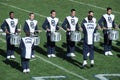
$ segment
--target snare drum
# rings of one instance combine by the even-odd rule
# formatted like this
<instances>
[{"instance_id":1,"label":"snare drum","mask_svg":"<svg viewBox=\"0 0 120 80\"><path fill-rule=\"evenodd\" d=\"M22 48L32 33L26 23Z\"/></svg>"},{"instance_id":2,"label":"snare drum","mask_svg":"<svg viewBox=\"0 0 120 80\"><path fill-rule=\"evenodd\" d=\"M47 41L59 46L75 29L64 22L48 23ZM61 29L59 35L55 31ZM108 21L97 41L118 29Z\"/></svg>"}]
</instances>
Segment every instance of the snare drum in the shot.
<instances>
[{"instance_id":1,"label":"snare drum","mask_svg":"<svg viewBox=\"0 0 120 80\"><path fill-rule=\"evenodd\" d=\"M81 33L79 32L73 31L75 32L71 32L70 40L76 42L80 41L81 39Z\"/></svg>"},{"instance_id":2,"label":"snare drum","mask_svg":"<svg viewBox=\"0 0 120 80\"><path fill-rule=\"evenodd\" d=\"M61 40L61 34L58 32L51 32L50 39L52 42L57 42Z\"/></svg>"},{"instance_id":3,"label":"snare drum","mask_svg":"<svg viewBox=\"0 0 120 80\"><path fill-rule=\"evenodd\" d=\"M96 32L95 34L94 32L94 42L99 42L100 40L100 33Z\"/></svg>"},{"instance_id":4,"label":"snare drum","mask_svg":"<svg viewBox=\"0 0 120 80\"><path fill-rule=\"evenodd\" d=\"M110 40L118 40L119 38L119 32L114 30L110 30L109 35L110 36L108 36Z\"/></svg>"},{"instance_id":5,"label":"snare drum","mask_svg":"<svg viewBox=\"0 0 120 80\"><path fill-rule=\"evenodd\" d=\"M40 44L40 37L36 36L35 38L34 36L34 45L36 46Z\"/></svg>"},{"instance_id":6,"label":"snare drum","mask_svg":"<svg viewBox=\"0 0 120 80\"><path fill-rule=\"evenodd\" d=\"M16 34L12 34L9 36L11 36L10 40L10 44L13 45L19 45L20 43L21 38L20 35Z\"/></svg>"},{"instance_id":7,"label":"snare drum","mask_svg":"<svg viewBox=\"0 0 120 80\"><path fill-rule=\"evenodd\" d=\"M34 45L37 46L40 44L40 37L39 37L36 35L34 35L30 36L34 38Z\"/></svg>"}]
</instances>

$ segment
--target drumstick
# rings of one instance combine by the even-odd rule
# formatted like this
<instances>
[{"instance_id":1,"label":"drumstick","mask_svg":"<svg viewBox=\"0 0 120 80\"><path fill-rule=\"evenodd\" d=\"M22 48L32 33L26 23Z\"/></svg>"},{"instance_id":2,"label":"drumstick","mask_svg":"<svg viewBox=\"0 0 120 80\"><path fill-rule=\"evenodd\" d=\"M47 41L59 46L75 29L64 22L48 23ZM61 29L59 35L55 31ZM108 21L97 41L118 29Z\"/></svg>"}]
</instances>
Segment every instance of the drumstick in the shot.
<instances>
[{"instance_id":1,"label":"drumstick","mask_svg":"<svg viewBox=\"0 0 120 80\"><path fill-rule=\"evenodd\" d=\"M35 32L42 32L42 30L35 30Z\"/></svg>"},{"instance_id":2,"label":"drumstick","mask_svg":"<svg viewBox=\"0 0 120 80\"><path fill-rule=\"evenodd\" d=\"M20 32L21 30L20 35L22 34L21 27L21 23L20 25Z\"/></svg>"},{"instance_id":3,"label":"drumstick","mask_svg":"<svg viewBox=\"0 0 120 80\"><path fill-rule=\"evenodd\" d=\"M65 32L67 31L62 28L63 27L57 26L61 29Z\"/></svg>"}]
</instances>

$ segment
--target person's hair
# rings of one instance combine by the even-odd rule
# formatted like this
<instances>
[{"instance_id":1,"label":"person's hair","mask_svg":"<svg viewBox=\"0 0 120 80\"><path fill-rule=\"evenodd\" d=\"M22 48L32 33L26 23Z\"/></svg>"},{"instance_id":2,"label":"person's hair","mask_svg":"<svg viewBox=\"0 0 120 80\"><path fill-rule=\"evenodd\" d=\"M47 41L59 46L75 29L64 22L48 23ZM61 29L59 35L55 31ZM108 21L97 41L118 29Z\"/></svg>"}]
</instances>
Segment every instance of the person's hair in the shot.
<instances>
[{"instance_id":1,"label":"person's hair","mask_svg":"<svg viewBox=\"0 0 120 80\"><path fill-rule=\"evenodd\" d=\"M112 9L111 7L107 7L107 11L109 10L113 10Z\"/></svg>"},{"instance_id":2,"label":"person's hair","mask_svg":"<svg viewBox=\"0 0 120 80\"><path fill-rule=\"evenodd\" d=\"M71 9L71 12L76 11L75 9Z\"/></svg>"},{"instance_id":3,"label":"person's hair","mask_svg":"<svg viewBox=\"0 0 120 80\"><path fill-rule=\"evenodd\" d=\"M95 12L93 11L88 11L88 14L93 13Z\"/></svg>"},{"instance_id":4,"label":"person's hair","mask_svg":"<svg viewBox=\"0 0 120 80\"><path fill-rule=\"evenodd\" d=\"M53 12L57 12L55 10L51 10L50 13L51 15Z\"/></svg>"},{"instance_id":5,"label":"person's hair","mask_svg":"<svg viewBox=\"0 0 120 80\"><path fill-rule=\"evenodd\" d=\"M29 17L30 16L35 13L29 13Z\"/></svg>"},{"instance_id":6,"label":"person's hair","mask_svg":"<svg viewBox=\"0 0 120 80\"><path fill-rule=\"evenodd\" d=\"M15 12L11 11L10 10L9 15L10 15Z\"/></svg>"}]
</instances>

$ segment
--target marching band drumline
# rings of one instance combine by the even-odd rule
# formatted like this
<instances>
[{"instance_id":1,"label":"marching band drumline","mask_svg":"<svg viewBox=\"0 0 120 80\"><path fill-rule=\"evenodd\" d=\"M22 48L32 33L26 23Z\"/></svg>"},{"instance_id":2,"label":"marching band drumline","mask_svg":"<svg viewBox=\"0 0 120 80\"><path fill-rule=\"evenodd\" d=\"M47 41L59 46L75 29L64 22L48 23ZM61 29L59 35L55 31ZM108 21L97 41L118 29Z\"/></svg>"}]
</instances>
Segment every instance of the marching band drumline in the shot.
<instances>
[{"instance_id":1,"label":"marching band drumline","mask_svg":"<svg viewBox=\"0 0 120 80\"><path fill-rule=\"evenodd\" d=\"M87 61L88 55L92 64L89 66L93 67L94 65L94 42L99 42L101 37L99 32L96 32L97 29L103 29L104 39L104 49L105 55L113 55L111 51L112 40L118 40L119 38L119 32L115 30L112 30L112 27L116 28L115 27L115 21L114 23L115 16L109 11L112 11L112 8L107 8L107 14L104 14L98 22L99 25L97 26L96 22L96 18L94 18L94 13L93 11L89 11L87 17L83 19L82 23L80 28L78 24L78 19L76 16L76 11L75 9L71 9L70 16L67 16L62 24L62 27L59 27L59 20L56 16L56 12L55 10L51 10L50 15L50 17L47 17L44 22L42 26L43 29L47 31L46 33L47 41L47 53L49 58L52 57L56 57L55 52L55 43L60 41L62 39L61 36L60 32L57 31L62 28L65 32L66 31L67 52L67 57L72 57L76 56L74 52L75 52L75 42L79 42L79 41L83 40L83 63L82 67L84 68L87 64ZM14 54L14 50L16 45L20 45L21 53L21 59L23 70L23 72L30 72L29 65L29 59L32 58L30 57L35 58L34 53L34 46L38 46L40 43L40 36L38 36L38 32L39 34L40 30L38 30L38 21L34 19L34 13L30 13L29 15L29 19L25 21L25 23L23 29L26 35L26 37L21 38L20 35L21 30L17 28L18 20L19 19L14 18L14 12L10 12L9 14L10 18L6 19L5 20L1 26L2 30L6 33L7 51L7 59L14 58L15 58ZM82 31L84 35L82 39L81 35L82 33L79 31Z\"/></svg>"}]
</instances>

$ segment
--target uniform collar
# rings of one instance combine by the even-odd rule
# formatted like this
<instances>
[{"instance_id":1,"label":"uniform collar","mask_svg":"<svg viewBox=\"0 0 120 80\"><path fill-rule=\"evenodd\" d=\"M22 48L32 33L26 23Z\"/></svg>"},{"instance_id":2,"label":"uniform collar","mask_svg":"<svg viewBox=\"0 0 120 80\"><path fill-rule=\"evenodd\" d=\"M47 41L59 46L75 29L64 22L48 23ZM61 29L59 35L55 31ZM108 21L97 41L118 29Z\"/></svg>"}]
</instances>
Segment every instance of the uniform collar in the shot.
<instances>
[{"instance_id":1,"label":"uniform collar","mask_svg":"<svg viewBox=\"0 0 120 80\"><path fill-rule=\"evenodd\" d=\"M53 19L56 18L51 16L52 20Z\"/></svg>"},{"instance_id":2,"label":"uniform collar","mask_svg":"<svg viewBox=\"0 0 120 80\"><path fill-rule=\"evenodd\" d=\"M35 20L33 18L33 20L29 19L31 21Z\"/></svg>"},{"instance_id":3,"label":"uniform collar","mask_svg":"<svg viewBox=\"0 0 120 80\"><path fill-rule=\"evenodd\" d=\"M11 18L11 17L9 18L13 20L15 18Z\"/></svg>"},{"instance_id":4,"label":"uniform collar","mask_svg":"<svg viewBox=\"0 0 120 80\"><path fill-rule=\"evenodd\" d=\"M71 16L73 18L76 16Z\"/></svg>"}]
</instances>

